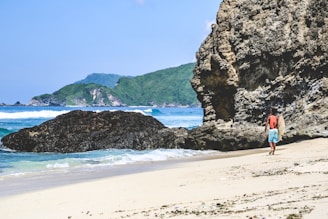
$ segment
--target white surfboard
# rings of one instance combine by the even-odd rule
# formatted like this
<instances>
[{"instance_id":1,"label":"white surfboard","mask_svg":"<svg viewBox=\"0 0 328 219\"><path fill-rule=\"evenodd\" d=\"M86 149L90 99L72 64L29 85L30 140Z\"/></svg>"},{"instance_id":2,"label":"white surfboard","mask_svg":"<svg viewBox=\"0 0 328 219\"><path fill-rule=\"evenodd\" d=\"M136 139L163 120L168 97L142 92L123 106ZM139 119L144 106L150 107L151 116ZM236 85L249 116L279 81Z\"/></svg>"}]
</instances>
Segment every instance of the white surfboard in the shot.
<instances>
[{"instance_id":1,"label":"white surfboard","mask_svg":"<svg viewBox=\"0 0 328 219\"><path fill-rule=\"evenodd\" d=\"M278 130L278 140L281 141L282 139L283 134L284 136L285 128L285 123L284 119L282 115L279 115L278 120L278 124L277 128Z\"/></svg>"}]
</instances>

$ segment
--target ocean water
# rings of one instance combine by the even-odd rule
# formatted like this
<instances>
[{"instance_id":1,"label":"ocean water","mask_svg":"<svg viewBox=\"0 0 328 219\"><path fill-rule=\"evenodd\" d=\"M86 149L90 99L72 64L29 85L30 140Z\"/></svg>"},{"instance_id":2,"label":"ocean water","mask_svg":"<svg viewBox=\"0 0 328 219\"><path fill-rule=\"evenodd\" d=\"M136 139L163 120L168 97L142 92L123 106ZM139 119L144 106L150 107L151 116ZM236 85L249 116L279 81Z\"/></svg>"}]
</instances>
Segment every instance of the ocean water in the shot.
<instances>
[{"instance_id":1,"label":"ocean water","mask_svg":"<svg viewBox=\"0 0 328 219\"><path fill-rule=\"evenodd\" d=\"M9 176L18 176L36 173L65 172L78 169L88 171L96 168L111 167L134 164L161 161L186 158L204 154L211 153L211 151L199 151L180 149L161 149L140 151L132 150L121 150L115 149L99 150L80 153L59 154L57 153L29 153L15 152L0 145L0 179ZM201 108L161 108L139 107L42 107L20 106L0 106L0 138L10 133L15 132L21 129L38 125L61 114L74 110L84 110L100 112L106 110L114 111L117 110L138 112L147 115L152 116L160 121L167 127L184 127L190 129L198 126L202 124L202 120L203 112Z\"/></svg>"}]
</instances>

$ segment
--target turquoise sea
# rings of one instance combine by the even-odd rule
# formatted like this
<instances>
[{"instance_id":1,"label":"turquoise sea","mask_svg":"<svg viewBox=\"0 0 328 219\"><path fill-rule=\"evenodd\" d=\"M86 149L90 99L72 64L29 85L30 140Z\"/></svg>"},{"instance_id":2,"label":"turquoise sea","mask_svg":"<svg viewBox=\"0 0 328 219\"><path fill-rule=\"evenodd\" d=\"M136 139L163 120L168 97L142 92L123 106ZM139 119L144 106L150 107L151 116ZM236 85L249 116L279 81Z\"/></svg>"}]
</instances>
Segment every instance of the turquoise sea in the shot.
<instances>
[{"instance_id":1,"label":"turquoise sea","mask_svg":"<svg viewBox=\"0 0 328 219\"><path fill-rule=\"evenodd\" d=\"M140 151L130 150L123 150L113 149L92 151L81 153L60 154L56 153L29 153L15 152L0 145L0 181L6 178L18 176L44 173L77 171L91 171L100 169L126 165L130 164L137 165L141 163L153 163L159 161L173 160L177 159L193 157L199 155L210 153L210 151L199 151L179 149L161 149ZM15 132L23 128L35 126L40 124L45 121L73 110L101 111L108 110L112 111L117 110L138 112L143 114L152 116L168 127L184 127L190 129L198 126L202 124L203 109L199 108L162 108L140 107L43 107L21 106L0 106L0 138L10 133Z\"/></svg>"}]
</instances>

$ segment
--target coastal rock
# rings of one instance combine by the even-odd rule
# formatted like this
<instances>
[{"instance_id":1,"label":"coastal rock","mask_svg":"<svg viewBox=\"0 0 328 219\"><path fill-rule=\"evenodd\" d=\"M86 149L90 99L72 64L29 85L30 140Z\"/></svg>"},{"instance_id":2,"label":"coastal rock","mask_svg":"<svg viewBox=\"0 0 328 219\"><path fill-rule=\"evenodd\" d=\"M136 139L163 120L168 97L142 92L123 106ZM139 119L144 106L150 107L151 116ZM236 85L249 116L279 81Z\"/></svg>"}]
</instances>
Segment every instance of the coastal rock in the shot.
<instances>
[{"instance_id":1,"label":"coastal rock","mask_svg":"<svg viewBox=\"0 0 328 219\"><path fill-rule=\"evenodd\" d=\"M199 150L211 149L212 150L229 151L236 150L249 149L267 146L263 136L263 130L255 126L251 127L231 128L217 128L217 126L213 124L211 125L207 124L191 130L185 140L185 146L190 149Z\"/></svg>"},{"instance_id":2,"label":"coastal rock","mask_svg":"<svg viewBox=\"0 0 328 219\"><path fill-rule=\"evenodd\" d=\"M204 110L204 127L195 130L188 140L190 144L194 143L198 148L209 147L214 144L221 148L230 149L256 147L264 145L265 138L258 138L257 143L243 145L239 140L230 142L229 138L237 138L244 136L250 143L254 140L249 128L263 132L266 117L270 106L278 109L279 114L284 116L286 123L286 134L283 142L291 142L297 140L319 137L328 137L328 40L328 2L324 0L303 0L299 1L287 0L282 1L278 0L263 1L247 0L223 0L217 14L216 23L212 25L212 31L203 43L196 54L197 62L191 83ZM202 131L207 133L209 129L212 134L211 144L206 146L197 137ZM259 135L255 130L254 135ZM214 127L218 130L210 129Z\"/></svg>"},{"instance_id":3,"label":"coastal rock","mask_svg":"<svg viewBox=\"0 0 328 219\"><path fill-rule=\"evenodd\" d=\"M23 129L15 133L4 136L1 140L4 146L18 151L37 152L58 152L62 153L79 152L101 149L115 148L120 149L134 149L139 150L159 148L176 148L181 146L184 142L184 137L188 131L182 128L171 129L167 128L157 120L150 116L145 116L140 113L117 111L113 112L105 111L97 113L96 112L76 110L59 116L51 120L45 122L38 126Z\"/></svg>"}]
</instances>

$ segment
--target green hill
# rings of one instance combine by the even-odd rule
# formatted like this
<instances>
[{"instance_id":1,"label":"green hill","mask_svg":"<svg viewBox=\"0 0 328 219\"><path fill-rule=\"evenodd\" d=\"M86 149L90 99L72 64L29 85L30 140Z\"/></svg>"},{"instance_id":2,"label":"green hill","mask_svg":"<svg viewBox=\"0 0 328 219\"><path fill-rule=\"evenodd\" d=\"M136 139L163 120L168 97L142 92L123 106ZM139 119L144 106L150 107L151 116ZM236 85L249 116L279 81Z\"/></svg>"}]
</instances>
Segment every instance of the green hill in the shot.
<instances>
[{"instance_id":1,"label":"green hill","mask_svg":"<svg viewBox=\"0 0 328 219\"><path fill-rule=\"evenodd\" d=\"M132 78L120 78L116 87L113 89L123 103L130 105L159 105L163 106L168 105L199 105L195 92L192 88L190 82L193 75L193 70L195 66L195 62L177 67L165 69L143 75Z\"/></svg>"},{"instance_id":2,"label":"green hill","mask_svg":"<svg viewBox=\"0 0 328 219\"><path fill-rule=\"evenodd\" d=\"M121 105L121 103L116 97L113 91L108 87L97 84L92 83L90 84L72 84L65 86L52 94L46 94L38 96L32 98L31 103L33 105L48 105L69 106L106 106L111 105L109 106Z\"/></svg>"},{"instance_id":3,"label":"green hill","mask_svg":"<svg viewBox=\"0 0 328 219\"><path fill-rule=\"evenodd\" d=\"M190 81L193 75L193 70L196 63L190 63L177 67L169 68L134 77L125 77L113 74L94 73L89 75L84 79L69 85L65 86L52 94L46 94L33 97L30 103L32 105L54 105L65 106L69 105L90 106L119 106L123 105L134 106L138 105L151 106L199 106L195 91L191 87Z\"/></svg>"}]
</instances>

